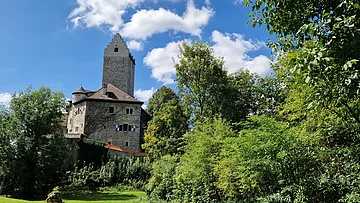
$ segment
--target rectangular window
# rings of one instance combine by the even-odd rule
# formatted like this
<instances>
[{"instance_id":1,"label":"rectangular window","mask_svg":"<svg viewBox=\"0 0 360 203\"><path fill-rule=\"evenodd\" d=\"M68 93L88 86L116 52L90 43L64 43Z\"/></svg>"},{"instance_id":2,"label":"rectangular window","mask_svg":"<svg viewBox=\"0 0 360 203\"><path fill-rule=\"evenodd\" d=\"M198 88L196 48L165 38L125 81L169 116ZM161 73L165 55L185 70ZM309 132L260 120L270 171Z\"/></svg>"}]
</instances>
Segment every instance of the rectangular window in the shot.
<instances>
[{"instance_id":1,"label":"rectangular window","mask_svg":"<svg viewBox=\"0 0 360 203\"><path fill-rule=\"evenodd\" d=\"M109 113L112 114L114 113L114 107L109 107Z\"/></svg>"},{"instance_id":2,"label":"rectangular window","mask_svg":"<svg viewBox=\"0 0 360 203\"><path fill-rule=\"evenodd\" d=\"M132 131L132 125L128 125L128 131Z\"/></svg>"},{"instance_id":3,"label":"rectangular window","mask_svg":"<svg viewBox=\"0 0 360 203\"><path fill-rule=\"evenodd\" d=\"M106 125L105 126L104 124L103 129L106 129Z\"/></svg>"},{"instance_id":4,"label":"rectangular window","mask_svg":"<svg viewBox=\"0 0 360 203\"><path fill-rule=\"evenodd\" d=\"M78 132L79 131L79 127L76 127L75 130L75 132Z\"/></svg>"},{"instance_id":5,"label":"rectangular window","mask_svg":"<svg viewBox=\"0 0 360 203\"><path fill-rule=\"evenodd\" d=\"M132 115L133 113L133 109L131 108L126 108L126 114L128 114Z\"/></svg>"},{"instance_id":6,"label":"rectangular window","mask_svg":"<svg viewBox=\"0 0 360 203\"><path fill-rule=\"evenodd\" d=\"M127 131L128 130L128 126L130 125L127 124L123 124L123 131Z\"/></svg>"},{"instance_id":7,"label":"rectangular window","mask_svg":"<svg viewBox=\"0 0 360 203\"><path fill-rule=\"evenodd\" d=\"M114 52L118 52L118 48L114 48Z\"/></svg>"},{"instance_id":8,"label":"rectangular window","mask_svg":"<svg viewBox=\"0 0 360 203\"><path fill-rule=\"evenodd\" d=\"M129 142L127 142L125 144L127 148L129 146Z\"/></svg>"},{"instance_id":9,"label":"rectangular window","mask_svg":"<svg viewBox=\"0 0 360 203\"><path fill-rule=\"evenodd\" d=\"M116 131L118 132L123 131L123 126L121 125L116 125Z\"/></svg>"}]
</instances>

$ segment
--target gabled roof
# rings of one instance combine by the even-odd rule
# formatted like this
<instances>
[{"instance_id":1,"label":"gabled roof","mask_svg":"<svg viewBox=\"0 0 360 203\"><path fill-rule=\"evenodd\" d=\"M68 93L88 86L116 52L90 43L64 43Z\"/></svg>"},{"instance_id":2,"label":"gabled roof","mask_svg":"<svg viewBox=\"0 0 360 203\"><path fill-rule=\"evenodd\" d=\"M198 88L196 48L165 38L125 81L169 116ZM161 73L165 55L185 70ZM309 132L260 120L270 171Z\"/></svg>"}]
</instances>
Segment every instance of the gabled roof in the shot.
<instances>
[{"instance_id":1,"label":"gabled roof","mask_svg":"<svg viewBox=\"0 0 360 203\"><path fill-rule=\"evenodd\" d=\"M90 96L83 99L78 102L81 102L87 100L93 100L109 102L117 102L122 103L120 102L131 103L136 103L143 104L143 102L138 100L124 92L110 83L109 82L106 86L106 91L104 87L100 89Z\"/></svg>"}]
</instances>

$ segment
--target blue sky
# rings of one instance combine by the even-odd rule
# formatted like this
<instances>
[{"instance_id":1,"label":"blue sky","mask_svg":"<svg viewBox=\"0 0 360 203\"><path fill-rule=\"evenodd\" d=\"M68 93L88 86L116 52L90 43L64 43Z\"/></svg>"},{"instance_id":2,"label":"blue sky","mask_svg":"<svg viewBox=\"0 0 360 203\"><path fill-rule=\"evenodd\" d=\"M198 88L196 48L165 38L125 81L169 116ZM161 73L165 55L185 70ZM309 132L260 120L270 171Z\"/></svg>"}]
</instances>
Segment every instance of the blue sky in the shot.
<instances>
[{"instance_id":1,"label":"blue sky","mask_svg":"<svg viewBox=\"0 0 360 203\"><path fill-rule=\"evenodd\" d=\"M0 102L7 105L14 92L25 89L30 85L37 88L43 85L55 90L62 91L66 98L71 98L71 93L82 84L85 89L98 90L101 86L103 51L115 33L119 32L124 38L136 61L135 84L135 96L139 99L146 101L154 91L164 85L176 88L174 81L175 73L172 57L177 61L178 45L182 40L193 41L199 39L206 41L213 45L216 55L224 57L229 73L233 72L240 68L246 68L263 76L270 72L270 50L265 46L270 36L261 28L253 28L247 24L249 8L245 8L239 0L65 0L29 0L2 0L0 11Z\"/></svg>"}]
</instances>

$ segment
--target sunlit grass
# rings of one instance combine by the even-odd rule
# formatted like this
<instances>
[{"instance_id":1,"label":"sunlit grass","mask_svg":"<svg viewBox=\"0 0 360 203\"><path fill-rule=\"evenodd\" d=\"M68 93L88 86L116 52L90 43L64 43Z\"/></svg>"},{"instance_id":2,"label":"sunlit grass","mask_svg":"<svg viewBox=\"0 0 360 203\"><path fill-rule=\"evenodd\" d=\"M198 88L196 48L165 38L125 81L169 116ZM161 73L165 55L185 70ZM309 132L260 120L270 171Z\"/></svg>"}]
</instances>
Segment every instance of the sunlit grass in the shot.
<instances>
[{"instance_id":1,"label":"sunlit grass","mask_svg":"<svg viewBox=\"0 0 360 203\"><path fill-rule=\"evenodd\" d=\"M145 196L145 192L139 191L127 191L121 192L114 190L103 190L101 191L85 191L67 192L63 194L63 202L68 203L101 203L99 202L109 203L138 202L136 203L142 202L142 200ZM46 200L34 201L18 200L16 199L1 197L0 195L0 202L3 203L44 203Z\"/></svg>"}]
</instances>

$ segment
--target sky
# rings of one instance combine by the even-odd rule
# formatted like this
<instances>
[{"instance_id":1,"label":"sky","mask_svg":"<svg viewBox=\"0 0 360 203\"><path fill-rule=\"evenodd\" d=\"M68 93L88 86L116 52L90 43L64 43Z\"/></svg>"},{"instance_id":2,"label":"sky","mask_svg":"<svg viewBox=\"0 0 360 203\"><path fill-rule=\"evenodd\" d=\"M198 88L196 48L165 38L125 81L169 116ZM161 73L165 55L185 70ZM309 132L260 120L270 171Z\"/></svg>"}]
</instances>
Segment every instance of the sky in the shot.
<instances>
[{"instance_id":1,"label":"sky","mask_svg":"<svg viewBox=\"0 0 360 203\"><path fill-rule=\"evenodd\" d=\"M179 44L183 41L192 42L196 40L207 42L214 48L215 56L223 57L229 75L242 67L262 76L271 73L270 64L271 56L270 49L265 46L271 36L264 32L264 28L254 28L247 24L249 8L243 6L241 0L51 0L1 0L0 12L0 103L8 105L14 92L23 91L28 87L38 88L43 85L57 91L63 91L65 98L71 98L71 93L82 85L85 89L94 90L101 88L103 57L104 48L108 45L114 35L120 32L136 61L135 76L135 97L146 103L153 93L162 86L168 86L176 90L174 62L178 62Z\"/></svg>"}]
</instances>

